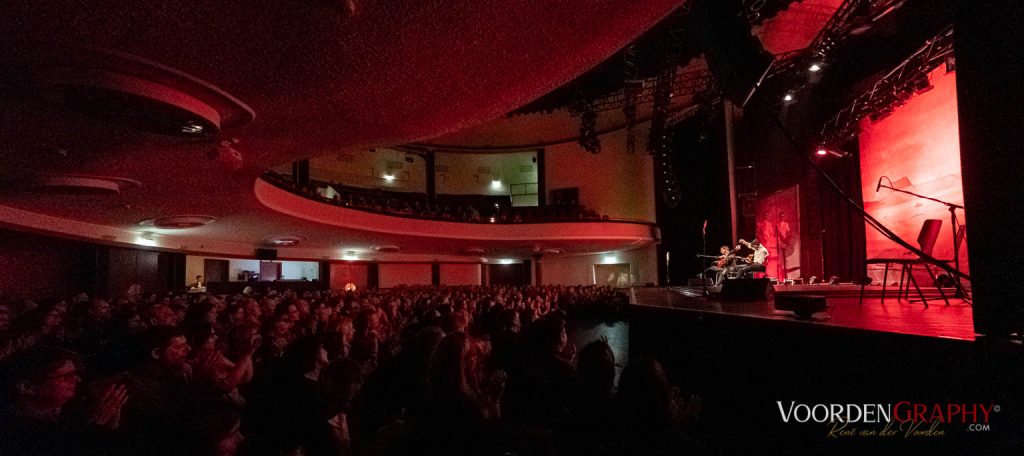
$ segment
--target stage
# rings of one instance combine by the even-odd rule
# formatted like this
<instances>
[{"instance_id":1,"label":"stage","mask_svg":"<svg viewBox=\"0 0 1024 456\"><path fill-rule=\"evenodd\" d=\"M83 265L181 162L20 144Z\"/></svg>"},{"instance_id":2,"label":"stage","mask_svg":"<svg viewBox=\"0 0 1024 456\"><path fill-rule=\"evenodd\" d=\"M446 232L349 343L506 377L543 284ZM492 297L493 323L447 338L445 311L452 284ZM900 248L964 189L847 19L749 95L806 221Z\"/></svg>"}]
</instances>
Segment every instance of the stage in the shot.
<instances>
[{"instance_id":1,"label":"stage","mask_svg":"<svg viewBox=\"0 0 1024 456\"><path fill-rule=\"evenodd\" d=\"M1019 343L1004 343L988 337L974 337L972 307L958 298L946 306L934 288L925 290L930 306L889 297L881 304L880 287L868 287L863 304L858 304L859 285L814 285L797 287L775 286L774 293L796 292L826 296L828 309L809 322L775 309L773 301L725 302L719 295L703 298L701 287L637 287L630 290L632 302L627 311L630 360L653 357L663 364L671 380L686 394L701 396L705 408L697 434L718 454L758 454L766 448L798 448L800 454L943 454L950 451L996 454L1017 437L1024 418L1024 402L1018 389L1005 387L1024 380L1024 351ZM894 403L909 400L925 403L957 403L976 400L1015 411L992 417L992 432L971 432L961 423L943 423L944 438L852 439L845 441L829 438L826 425L785 423L779 416L777 403Z\"/></svg>"},{"instance_id":2,"label":"stage","mask_svg":"<svg viewBox=\"0 0 1024 456\"><path fill-rule=\"evenodd\" d=\"M816 314L812 320L797 319L791 312L776 310L771 296L768 301L726 301L721 298L719 287L707 287L711 297L703 297L703 287L635 287L631 289L631 305L655 308L668 308L683 312L711 317L759 320L767 320L773 323L807 325L868 331L971 341L976 340L971 306L962 299L949 298L950 305L946 306L936 288L921 288L929 304L927 308L920 302L910 302L907 298L897 299L896 293L891 287L887 290L884 304L881 299L881 286L866 286L863 302L858 304L860 286L851 284L823 285L773 285L774 293L794 293L825 296L828 307L826 311ZM916 293L911 293L911 299L916 299ZM952 290L946 290L948 296Z\"/></svg>"}]
</instances>

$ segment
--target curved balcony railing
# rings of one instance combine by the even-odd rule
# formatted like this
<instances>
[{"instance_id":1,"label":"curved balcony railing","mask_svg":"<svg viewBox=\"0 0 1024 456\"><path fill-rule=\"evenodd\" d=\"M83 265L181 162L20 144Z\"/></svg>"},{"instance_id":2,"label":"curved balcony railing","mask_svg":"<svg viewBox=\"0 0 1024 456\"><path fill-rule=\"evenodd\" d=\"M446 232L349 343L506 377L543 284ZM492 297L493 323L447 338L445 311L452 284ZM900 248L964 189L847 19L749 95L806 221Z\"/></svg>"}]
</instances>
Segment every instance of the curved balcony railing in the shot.
<instances>
[{"instance_id":1,"label":"curved balcony railing","mask_svg":"<svg viewBox=\"0 0 1024 456\"><path fill-rule=\"evenodd\" d=\"M481 222L426 218L417 215L374 211L359 207L345 205L336 198L327 198L320 195L314 196L266 176L254 182L255 197L264 205L273 210L307 220L349 229L408 236L464 240L484 240L532 244L536 241L589 241L588 245L597 249L617 249L641 246L661 238L658 229L654 223L633 220L599 219L552 219L515 222Z\"/></svg>"},{"instance_id":2,"label":"curved balcony railing","mask_svg":"<svg viewBox=\"0 0 1024 456\"><path fill-rule=\"evenodd\" d=\"M399 217L462 223L501 224L555 223L574 222L613 222L650 224L650 222L602 216L580 204L559 204L540 207L513 207L507 197L484 195L438 195L436 204L428 204L424 193L399 192L344 186L339 184L314 181L305 186L298 185L287 175L267 171L260 178L282 190L316 201L356 210Z\"/></svg>"}]
</instances>

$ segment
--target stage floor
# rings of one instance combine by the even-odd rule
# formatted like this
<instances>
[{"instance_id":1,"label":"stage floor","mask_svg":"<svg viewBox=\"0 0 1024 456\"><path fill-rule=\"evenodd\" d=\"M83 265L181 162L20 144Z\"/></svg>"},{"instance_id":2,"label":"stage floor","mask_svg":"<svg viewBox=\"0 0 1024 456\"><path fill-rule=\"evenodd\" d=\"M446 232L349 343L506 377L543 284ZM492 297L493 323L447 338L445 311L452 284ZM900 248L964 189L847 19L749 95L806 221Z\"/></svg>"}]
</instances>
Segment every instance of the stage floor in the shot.
<instances>
[{"instance_id":1,"label":"stage floor","mask_svg":"<svg viewBox=\"0 0 1024 456\"><path fill-rule=\"evenodd\" d=\"M887 291L885 302L880 301L881 286L867 287L863 303L858 305L859 286L849 285L775 285L775 292L795 292L826 296L828 310L818 314L811 321L796 319L790 312L776 310L772 301L738 302L728 302L718 298L716 287L708 287L713 296L705 298L701 287L634 287L631 291L631 305L679 309L681 311L790 322L800 324L819 325L969 341L975 341L972 307L961 299L949 298L950 305L946 306L934 288L924 291L930 306L926 308L921 302L910 302L906 299L897 300L893 291Z\"/></svg>"}]
</instances>

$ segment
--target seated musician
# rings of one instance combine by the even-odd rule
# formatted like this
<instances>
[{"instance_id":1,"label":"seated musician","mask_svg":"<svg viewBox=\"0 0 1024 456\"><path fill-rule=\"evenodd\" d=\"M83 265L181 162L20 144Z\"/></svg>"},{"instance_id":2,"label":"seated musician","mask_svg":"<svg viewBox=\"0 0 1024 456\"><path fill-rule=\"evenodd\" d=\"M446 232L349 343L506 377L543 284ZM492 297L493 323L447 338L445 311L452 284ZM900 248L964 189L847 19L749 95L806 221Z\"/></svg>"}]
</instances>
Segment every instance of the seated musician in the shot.
<instances>
[{"instance_id":1,"label":"seated musician","mask_svg":"<svg viewBox=\"0 0 1024 456\"><path fill-rule=\"evenodd\" d=\"M769 255L769 251L756 239L750 242L740 239L739 242L742 245L747 247L753 251L751 260L749 264L743 265L736 268L741 277L748 277L752 276L754 272L766 272L765 264Z\"/></svg>"},{"instance_id":2,"label":"seated musician","mask_svg":"<svg viewBox=\"0 0 1024 456\"><path fill-rule=\"evenodd\" d=\"M716 260L714 265L709 268L712 271L716 272L716 279L713 285L721 285L729 271L733 268L733 264L735 257L732 250L730 250L728 246L720 246L720 255Z\"/></svg>"}]
</instances>

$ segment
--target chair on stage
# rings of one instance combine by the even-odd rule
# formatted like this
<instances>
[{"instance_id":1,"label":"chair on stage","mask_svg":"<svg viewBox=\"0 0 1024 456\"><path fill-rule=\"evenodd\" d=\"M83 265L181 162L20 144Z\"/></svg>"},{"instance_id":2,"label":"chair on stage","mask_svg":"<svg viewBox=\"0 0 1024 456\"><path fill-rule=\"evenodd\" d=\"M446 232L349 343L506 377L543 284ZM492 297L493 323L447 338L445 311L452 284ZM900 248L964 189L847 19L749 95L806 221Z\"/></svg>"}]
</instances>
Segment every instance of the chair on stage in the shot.
<instances>
[{"instance_id":1,"label":"chair on stage","mask_svg":"<svg viewBox=\"0 0 1024 456\"><path fill-rule=\"evenodd\" d=\"M929 265L919 257L915 257L889 258L870 258L866 260L866 266L874 264L884 264L885 266L882 283L882 293L881 302L884 304L889 268L894 265L899 265L901 269L897 299L900 300L904 293L904 285L907 298L909 298L910 287L912 283L925 308L929 306L927 300L913 275L913 265L923 265L934 283L936 279ZM930 257L940 232L943 220L935 219L929 219L924 221L917 241L922 252ZM860 290L859 303L862 303L866 281L862 281ZM939 292L948 307L949 301L940 287Z\"/></svg>"}]
</instances>

